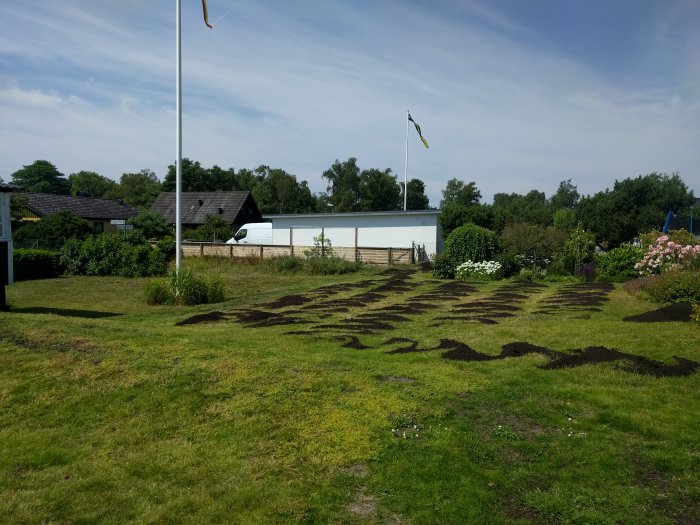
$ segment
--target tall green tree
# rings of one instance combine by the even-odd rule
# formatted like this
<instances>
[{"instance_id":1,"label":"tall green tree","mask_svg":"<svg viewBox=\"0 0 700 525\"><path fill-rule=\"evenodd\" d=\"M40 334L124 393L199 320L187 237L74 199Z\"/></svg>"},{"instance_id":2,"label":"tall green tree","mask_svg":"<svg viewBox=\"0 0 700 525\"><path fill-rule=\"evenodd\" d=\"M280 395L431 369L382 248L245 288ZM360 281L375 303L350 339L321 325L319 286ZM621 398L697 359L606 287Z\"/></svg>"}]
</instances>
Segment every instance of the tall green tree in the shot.
<instances>
[{"instance_id":1,"label":"tall green tree","mask_svg":"<svg viewBox=\"0 0 700 525\"><path fill-rule=\"evenodd\" d=\"M632 240L640 234L650 230L657 230L661 227L668 212L686 210L694 203L694 196L677 173L671 175L654 172L646 175L615 182L612 190L606 190L589 197L583 197L576 209L576 215L584 228L594 233L597 241L605 247L611 248Z\"/></svg>"},{"instance_id":2,"label":"tall green tree","mask_svg":"<svg viewBox=\"0 0 700 525\"><path fill-rule=\"evenodd\" d=\"M327 170L322 175L328 182L327 190L330 198L330 202L333 206L333 211L338 212L349 212L358 210L359 202L360 169L357 165L356 158L352 157L342 163L338 160Z\"/></svg>"},{"instance_id":3,"label":"tall green tree","mask_svg":"<svg viewBox=\"0 0 700 525\"><path fill-rule=\"evenodd\" d=\"M573 185L570 179L560 182L557 190L550 199L550 204L553 210L566 209L574 209L580 200L580 194L578 193L577 186Z\"/></svg>"},{"instance_id":4,"label":"tall green tree","mask_svg":"<svg viewBox=\"0 0 700 525\"><path fill-rule=\"evenodd\" d=\"M116 182L103 176L91 171L82 171L68 175L68 180L71 187L71 194L75 195L79 192L88 193L93 197L101 199L109 192L116 187Z\"/></svg>"},{"instance_id":5,"label":"tall green tree","mask_svg":"<svg viewBox=\"0 0 700 525\"><path fill-rule=\"evenodd\" d=\"M42 193L70 195L70 184L64 174L60 173L57 169L51 162L44 160L36 160L36 161L11 174L11 182L23 190L28 193Z\"/></svg>"},{"instance_id":6,"label":"tall green tree","mask_svg":"<svg viewBox=\"0 0 700 525\"><path fill-rule=\"evenodd\" d=\"M118 185L106 194L104 198L115 199L123 199L124 202L134 207L147 208L153 203L160 192L162 186L155 173L148 169L143 169L137 173L124 173L121 177Z\"/></svg>"},{"instance_id":7,"label":"tall green tree","mask_svg":"<svg viewBox=\"0 0 700 525\"><path fill-rule=\"evenodd\" d=\"M500 193L495 194L492 208L494 219L494 227L497 231L501 231L507 224L520 223L525 223L545 225L550 225L552 222L552 215L550 205L546 198L544 193L536 190L532 190L525 195L513 193L510 194Z\"/></svg>"},{"instance_id":8,"label":"tall green tree","mask_svg":"<svg viewBox=\"0 0 700 525\"><path fill-rule=\"evenodd\" d=\"M456 203L452 203L443 207L438 218L442 231L443 238L446 239L452 231L461 226L472 223L484 228L491 229L493 221L493 215L490 205L484 204L467 205Z\"/></svg>"},{"instance_id":9,"label":"tall green tree","mask_svg":"<svg viewBox=\"0 0 700 525\"><path fill-rule=\"evenodd\" d=\"M254 185L251 191L261 213L301 213L313 211L315 207L314 200L306 182L299 183L295 175L292 175L281 169L275 169L262 165L255 170L256 179L252 180Z\"/></svg>"},{"instance_id":10,"label":"tall green tree","mask_svg":"<svg viewBox=\"0 0 700 525\"><path fill-rule=\"evenodd\" d=\"M147 210L143 210L137 215L129 219L128 223L134 226L135 229L140 231L145 239L161 239L167 236L173 235L173 228L160 213Z\"/></svg>"},{"instance_id":11,"label":"tall green tree","mask_svg":"<svg viewBox=\"0 0 700 525\"><path fill-rule=\"evenodd\" d=\"M441 208L451 204L460 204L465 206L478 205L481 199L481 194L473 181L467 184L455 178L448 180L445 189L442 190L443 198L440 203Z\"/></svg>"},{"instance_id":12,"label":"tall green tree","mask_svg":"<svg viewBox=\"0 0 700 525\"><path fill-rule=\"evenodd\" d=\"M406 206L407 210L425 210L429 209L429 199L425 194L425 184L420 180L415 178L408 181L407 185ZM401 202L403 202L403 196L404 184L401 182Z\"/></svg>"},{"instance_id":13,"label":"tall green tree","mask_svg":"<svg viewBox=\"0 0 700 525\"><path fill-rule=\"evenodd\" d=\"M383 171L376 169L362 170L359 176L359 185L358 192L359 196L358 209L361 211L390 211L399 210L401 206L401 190L395 176L391 174L391 170L387 169Z\"/></svg>"}]
</instances>

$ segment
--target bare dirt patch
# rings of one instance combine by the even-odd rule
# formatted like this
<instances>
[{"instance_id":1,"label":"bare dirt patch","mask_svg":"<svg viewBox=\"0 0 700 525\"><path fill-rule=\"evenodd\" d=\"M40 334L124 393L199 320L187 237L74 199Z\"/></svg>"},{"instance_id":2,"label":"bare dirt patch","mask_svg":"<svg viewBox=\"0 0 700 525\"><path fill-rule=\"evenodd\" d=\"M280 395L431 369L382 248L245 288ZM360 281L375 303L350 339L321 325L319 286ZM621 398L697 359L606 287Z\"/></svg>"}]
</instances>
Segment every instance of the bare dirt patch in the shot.
<instances>
[{"instance_id":1,"label":"bare dirt patch","mask_svg":"<svg viewBox=\"0 0 700 525\"><path fill-rule=\"evenodd\" d=\"M656 322L672 322L676 321L685 322L690 321L690 317L692 312L692 308L690 303L677 303L641 314L630 316L623 318L623 321L632 322L643 322L647 323Z\"/></svg>"}]
</instances>

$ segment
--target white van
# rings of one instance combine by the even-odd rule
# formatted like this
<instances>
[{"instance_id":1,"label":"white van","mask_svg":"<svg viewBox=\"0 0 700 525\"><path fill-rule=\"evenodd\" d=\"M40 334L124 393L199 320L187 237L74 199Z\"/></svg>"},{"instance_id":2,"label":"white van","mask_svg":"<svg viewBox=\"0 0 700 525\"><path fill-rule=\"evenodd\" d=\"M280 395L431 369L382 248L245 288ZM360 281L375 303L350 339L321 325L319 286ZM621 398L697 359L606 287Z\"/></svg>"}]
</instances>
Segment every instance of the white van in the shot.
<instances>
[{"instance_id":1,"label":"white van","mask_svg":"<svg viewBox=\"0 0 700 525\"><path fill-rule=\"evenodd\" d=\"M266 245L272 245L272 224L268 222L269 223L250 223L244 224L226 244L243 244Z\"/></svg>"}]
</instances>

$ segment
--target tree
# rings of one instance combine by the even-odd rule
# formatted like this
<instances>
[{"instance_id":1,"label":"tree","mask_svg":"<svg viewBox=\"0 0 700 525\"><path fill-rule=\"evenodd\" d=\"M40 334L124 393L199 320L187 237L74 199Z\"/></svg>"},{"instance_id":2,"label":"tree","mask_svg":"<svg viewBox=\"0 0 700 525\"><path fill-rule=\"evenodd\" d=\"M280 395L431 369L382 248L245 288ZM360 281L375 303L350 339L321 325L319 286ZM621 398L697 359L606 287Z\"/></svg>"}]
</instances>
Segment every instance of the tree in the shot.
<instances>
[{"instance_id":1,"label":"tree","mask_svg":"<svg viewBox=\"0 0 700 525\"><path fill-rule=\"evenodd\" d=\"M240 189L237 184L235 173L233 169L224 170L216 166L208 170L202 167L198 161L194 162L188 158L182 158L182 192L189 192L220 191L235 191ZM176 167L174 163L168 166L168 172L162 184L162 191L172 192L176 190Z\"/></svg>"},{"instance_id":2,"label":"tree","mask_svg":"<svg viewBox=\"0 0 700 525\"><path fill-rule=\"evenodd\" d=\"M69 211L63 211L55 214L51 214L44 217L38 221L27 224L17 229L13 234L13 239L18 242L27 239L38 240L42 243L52 245L61 244L68 239L75 237L82 240L92 233L92 228L88 222L74 213Z\"/></svg>"},{"instance_id":3,"label":"tree","mask_svg":"<svg viewBox=\"0 0 700 525\"><path fill-rule=\"evenodd\" d=\"M566 209L574 209L580 200L580 196L577 190L577 187L571 183L571 178L565 181L561 181L557 190L550 199L550 204L553 210Z\"/></svg>"},{"instance_id":4,"label":"tree","mask_svg":"<svg viewBox=\"0 0 700 525\"><path fill-rule=\"evenodd\" d=\"M359 176L359 183L358 192L359 196L358 209L362 211L388 211L399 210L401 206L401 190L399 185L389 169L382 171L375 169L368 169L361 172Z\"/></svg>"},{"instance_id":5,"label":"tree","mask_svg":"<svg viewBox=\"0 0 700 525\"><path fill-rule=\"evenodd\" d=\"M471 182L465 185L463 181L453 178L448 181L446 187L442 192L443 198L440 203L440 207L443 208L450 204L461 204L467 206L479 204L481 197L481 193L477 188L475 182Z\"/></svg>"},{"instance_id":6,"label":"tree","mask_svg":"<svg viewBox=\"0 0 700 525\"><path fill-rule=\"evenodd\" d=\"M140 231L145 239L160 239L173 234L173 228L160 213L147 210L143 210L137 215L129 219L128 223L133 225L135 229Z\"/></svg>"},{"instance_id":7,"label":"tree","mask_svg":"<svg viewBox=\"0 0 700 525\"><path fill-rule=\"evenodd\" d=\"M669 211L685 210L693 204L694 200L693 192L689 190L677 173L670 175L653 172L644 176L616 181L612 190L606 190L589 197L582 198L576 209L576 216L584 228L593 232L598 242L606 248L611 248L632 240L643 232L660 228Z\"/></svg>"},{"instance_id":8,"label":"tree","mask_svg":"<svg viewBox=\"0 0 700 525\"><path fill-rule=\"evenodd\" d=\"M42 193L70 195L70 184L63 174L59 172L53 164L44 160L36 160L33 164L25 166L11 175L12 179L12 183L28 193Z\"/></svg>"},{"instance_id":9,"label":"tree","mask_svg":"<svg viewBox=\"0 0 700 525\"><path fill-rule=\"evenodd\" d=\"M566 230L558 230L552 227L526 223L514 223L506 226L500 236L502 246L511 254L525 257L535 269L539 266L538 262L551 258L556 252L560 251L568 237Z\"/></svg>"},{"instance_id":10,"label":"tree","mask_svg":"<svg viewBox=\"0 0 700 525\"><path fill-rule=\"evenodd\" d=\"M80 192L87 193L96 198L101 199L111 190L116 187L116 182L113 181L92 171L82 171L68 175L68 180L71 187L71 194L76 195Z\"/></svg>"},{"instance_id":11,"label":"tree","mask_svg":"<svg viewBox=\"0 0 700 525\"><path fill-rule=\"evenodd\" d=\"M254 171L256 179L249 179L254 185L251 191L261 213L303 213L312 211L315 207L315 202L306 182L299 183L294 175L292 175L281 169L272 169L267 166L261 165Z\"/></svg>"},{"instance_id":12,"label":"tree","mask_svg":"<svg viewBox=\"0 0 700 525\"><path fill-rule=\"evenodd\" d=\"M425 185L420 179L410 179L407 184L408 191L406 196L407 210L425 210L429 209L429 200L425 193ZM402 191L401 196L401 200L403 203L403 194L404 184L401 182L401 187Z\"/></svg>"},{"instance_id":13,"label":"tree","mask_svg":"<svg viewBox=\"0 0 700 525\"><path fill-rule=\"evenodd\" d=\"M493 220L491 206L484 204L471 205L469 206L457 203L453 203L443 207L438 219L442 230L443 238L447 238L452 231L461 226L470 223L486 228L491 228Z\"/></svg>"},{"instance_id":14,"label":"tree","mask_svg":"<svg viewBox=\"0 0 700 525\"><path fill-rule=\"evenodd\" d=\"M112 199L123 199L127 204L137 207L148 208L155 200L161 189L161 184L156 175L150 169L143 169L138 173L125 173L121 176L119 184L107 193L105 197Z\"/></svg>"},{"instance_id":15,"label":"tree","mask_svg":"<svg viewBox=\"0 0 700 525\"><path fill-rule=\"evenodd\" d=\"M359 186L360 182L359 178L360 170L357 165L356 158L352 157L342 163L338 160L327 170L323 173L322 177L328 180L327 192L329 192L330 200L333 207L333 211L340 212L346 212L357 211L359 202Z\"/></svg>"},{"instance_id":16,"label":"tree","mask_svg":"<svg viewBox=\"0 0 700 525\"><path fill-rule=\"evenodd\" d=\"M522 222L534 224L550 225L552 220L551 208L546 198L544 193L536 190L531 190L528 194L524 195L513 193L510 194L500 193L495 194L493 204L494 228L500 232L507 224Z\"/></svg>"}]
</instances>

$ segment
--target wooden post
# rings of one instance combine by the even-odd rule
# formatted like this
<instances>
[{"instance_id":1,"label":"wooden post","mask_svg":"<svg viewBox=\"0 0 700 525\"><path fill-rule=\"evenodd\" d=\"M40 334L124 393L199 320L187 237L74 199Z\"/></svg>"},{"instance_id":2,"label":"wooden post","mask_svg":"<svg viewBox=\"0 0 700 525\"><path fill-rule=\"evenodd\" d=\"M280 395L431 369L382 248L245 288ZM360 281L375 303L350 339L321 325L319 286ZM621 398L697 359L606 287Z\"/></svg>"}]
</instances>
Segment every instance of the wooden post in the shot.
<instances>
[{"instance_id":1,"label":"wooden post","mask_svg":"<svg viewBox=\"0 0 700 525\"><path fill-rule=\"evenodd\" d=\"M263 259L264 259L264 249L263 245L260 245L260 258Z\"/></svg>"},{"instance_id":2,"label":"wooden post","mask_svg":"<svg viewBox=\"0 0 700 525\"><path fill-rule=\"evenodd\" d=\"M233 256L233 244L229 245L229 256L232 260Z\"/></svg>"},{"instance_id":3,"label":"wooden post","mask_svg":"<svg viewBox=\"0 0 700 525\"><path fill-rule=\"evenodd\" d=\"M290 254L293 258L294 254L294 250L293 235L293 227L290 227Z\"/></svg>"},{"instance_id":4,"label":"wooden post","mask_svg":"<svg viewBox=\"0 0 700 525\"><path fill-rule=\"evenodd\" d=\"M323 258L325 255L325 240L324 233L325 229L326 228L322 227L321 232L321 257Z\"/></svg>"},{"instance_id":5,"label":"wooden post","mask_svg":"<svg viewBox=\"0 0 700 525\"><path fill-rule=\"evenodd\" d=\"M412 241L412 245L410 259L410 263L413 264L415 263L415 251L416 243Z\"/></svg>"},{"instance_id":6,"label":"wooden post","mask_svg":"<svg viewBox=\"0 0 700 525\"><path fill-rule=\"evenodd\" d=\"M390 246L388 249L388 264L391 265L392 263L392 249Z\"/></svg>"},{"instance_id":7,"label":"wooden post","mask_svg":"<svg viewBox=\"0 0 700 525\"><path fill-rule=\"evenodd\" d=\"M204 255L204 244L202 243L200 243L200 257L203 257Z\"/></svg>"}]
</instances>

